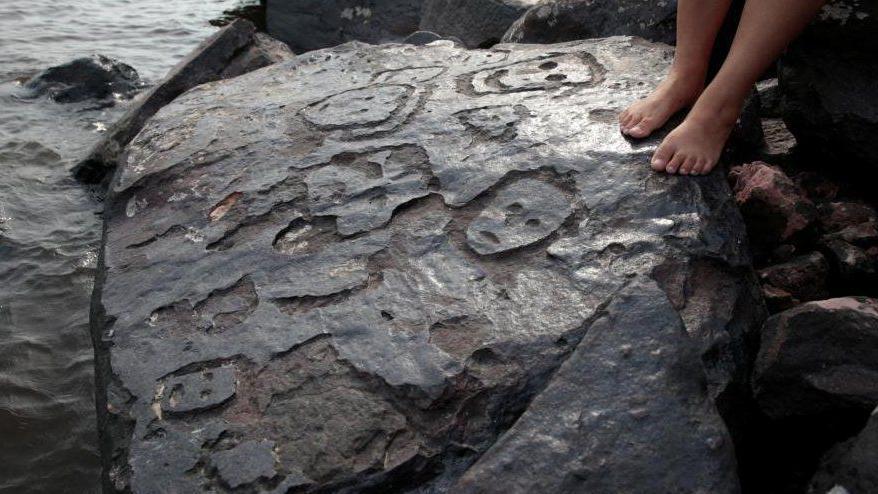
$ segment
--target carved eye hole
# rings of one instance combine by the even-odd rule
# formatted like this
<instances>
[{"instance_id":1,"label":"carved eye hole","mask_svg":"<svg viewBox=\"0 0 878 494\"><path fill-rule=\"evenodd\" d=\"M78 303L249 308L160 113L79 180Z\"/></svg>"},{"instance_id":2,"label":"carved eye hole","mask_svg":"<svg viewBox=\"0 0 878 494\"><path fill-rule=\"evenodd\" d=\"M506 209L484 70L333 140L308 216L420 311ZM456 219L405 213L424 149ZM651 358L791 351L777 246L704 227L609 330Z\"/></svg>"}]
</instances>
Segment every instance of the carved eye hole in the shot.
<instances>
[{"instance_id":1,"label":"carved eye hole","mask_svg":"<svg viewBox=\"0 0 878 494\"><path fill-rule=\"evenodd\" d=\"M550 70L554 69L558 67L558 63L553 61L547 61L538 66L540 67L539 68L543 70Z\"/></svg>"}]
</instances>

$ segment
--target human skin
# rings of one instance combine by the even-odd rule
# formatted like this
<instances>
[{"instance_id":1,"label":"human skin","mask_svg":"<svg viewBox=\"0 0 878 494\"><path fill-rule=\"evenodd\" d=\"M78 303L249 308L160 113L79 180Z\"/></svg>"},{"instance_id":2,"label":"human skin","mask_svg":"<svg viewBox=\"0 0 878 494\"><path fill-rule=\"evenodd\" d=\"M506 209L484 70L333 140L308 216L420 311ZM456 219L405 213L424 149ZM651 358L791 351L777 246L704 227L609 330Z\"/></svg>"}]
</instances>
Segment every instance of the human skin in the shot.
<instances>
[{"instance_id":1,"label":"human skin","mask_svg":"<svg viewBox=\"0 0 878 494\"><path fill-rule=\"evenodd\" d=\"M653 93L629 107L619 115L620 131L633 138L645 138L664 125L673 114L691 105L691 109L682 123L668 134L652 156L651 165L654 170L685 175L700 175L710 173L716 165L732 129L755 82L817 13L826 0L747 0L730 51L718 73L705 88L705 83L711 51L732 0L678 0L677 51L669 74Z\"/></svg>"}]
</instances>

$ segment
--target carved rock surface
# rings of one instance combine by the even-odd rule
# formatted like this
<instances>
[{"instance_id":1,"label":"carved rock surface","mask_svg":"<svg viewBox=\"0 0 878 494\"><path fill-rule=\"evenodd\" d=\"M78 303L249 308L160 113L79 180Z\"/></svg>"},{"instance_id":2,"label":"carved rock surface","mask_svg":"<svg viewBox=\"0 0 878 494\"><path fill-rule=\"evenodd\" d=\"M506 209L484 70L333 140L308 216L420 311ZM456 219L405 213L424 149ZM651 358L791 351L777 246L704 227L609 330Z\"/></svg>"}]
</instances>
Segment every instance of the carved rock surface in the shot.
<instances>
[{"instance_id":1,"label":"carved rock surface","mask_svg":"<svg viewBox=\"0 0 878 494\"><path fill-rule=\"evenodd\" d=\"M502 38L502 42L533 43L550 43L614 35L633 35L660 42L671 43L675 42L677 0L658 2L647 0L608 0L604 1L584 0L548 0L533 6L512 25Z\"/></svg>"},{"instance_id":2,"label":"carved rock surface","mask_svg":"<svg viewBox=\"0 0 878 494\"><path fill-rule=\"evenodd\" d=\"M420 25L422 29L461 39L470 48L485 47L498 43L512 24L517 20L531 7L537 4L539 0L425 0Z\"/></svg>"},{"instance_id":3,"label":"carved rock surface","mask_svg":"<svg viewBox=\"0 0 878 494\"><path fill-rule=\"evenodd\" d=\"M779 67L779 86L781 94L781 111L789 129L795 135L803 150L812 155L817 154L858 175L872 178L878 175L878 144L874 137L878 131L878 60L875 55L878 50L878 2L870 0L832 0L823 9L818 17L789 48L781 59Z\"/></svg>"},{"instance_id":4,"label":"carved rock surface","mask_svg":"<svg viewBox=\"0 0 878 494\"><path fill-rule=\"evenodd\" d=\"M630 143L617 130L616 113L651 90L669 67L669 47L620 37L551 46L502 45L487 51L467 51L442 42L426 46L349 44L308 54L234 79L199 86L161 110L132 142L111 186L99 284L95 297L93 327L98 354L99 395L107 491L180 492L211 490L358 492L454 492L454 485L491 489L494 464L533 461L532 482L575 493L578 482L556 483L597 465L575 424L603 434L595 452L613 464L645 473L638 478L606 480L619 491L647 492L660 467L675 472L661 485L672 491L737 492L732 442L712 400L732 404L745 379L746 340L763 316L741 221L722 173L692 179L651 173L647 160L662 136ZM549 435L566 449L545 448L531 441ZM546 423L547 405L566 428ZM629 373L648 388L622 383Z\"/></svg>"},{"instance_id":5,"label":"carved rock surface","mask_svg":"<svg viewBox=\"0 0 878 494\"><path fill-rule=\"evenodd\" d=\"M370 0L365 2L360 0L267 0L266 8L267 30L270 35L285 42L297 53L329 47L349 41L358 41L370 43L398 42L419 29L423 0Z\"/></svg>"}]
</instances>

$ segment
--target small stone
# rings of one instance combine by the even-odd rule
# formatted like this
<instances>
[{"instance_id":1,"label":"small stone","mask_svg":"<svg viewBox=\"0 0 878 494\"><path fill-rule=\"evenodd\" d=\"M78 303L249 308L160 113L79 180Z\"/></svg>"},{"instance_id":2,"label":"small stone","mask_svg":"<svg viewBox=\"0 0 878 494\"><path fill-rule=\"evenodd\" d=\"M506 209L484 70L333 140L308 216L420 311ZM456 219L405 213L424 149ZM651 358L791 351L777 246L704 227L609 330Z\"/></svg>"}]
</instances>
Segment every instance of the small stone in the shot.
<instances>
[{"instance_id":1,"label":"small stone","mask_svg":"<svg viewBox=\"0 0 878 494\"><path fill-rule=\"evenodd\" d=\"M789 157L792 153L797 144L795 137L788 130L782 119L775 118L769 119L762 119L762 124L764 139L764 146L762 154L766 159L773 160L783 159Z\"/></svg>"}]
</instances>

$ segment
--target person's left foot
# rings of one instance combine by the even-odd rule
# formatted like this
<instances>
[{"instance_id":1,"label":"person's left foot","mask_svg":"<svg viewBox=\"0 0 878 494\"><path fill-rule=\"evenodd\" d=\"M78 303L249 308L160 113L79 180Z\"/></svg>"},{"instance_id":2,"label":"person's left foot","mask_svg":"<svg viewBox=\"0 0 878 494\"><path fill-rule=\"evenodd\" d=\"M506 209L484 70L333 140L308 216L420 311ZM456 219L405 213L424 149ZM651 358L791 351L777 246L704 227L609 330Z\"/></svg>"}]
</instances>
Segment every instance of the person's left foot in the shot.
<instances>
[{"instance_id":1,"label":"person's left foot","mask_svg":"<svg viewBox=\"0 0 878 494\"><path fill-rule=\"evenodd\" d=\"M667 135L655 152L651 161L652 168L657 171L664 171L671 174L692 175L705 175L711 172L719 161L721 154L738 117L739 109L734 107L717 110L709 110L710 105L699 102L682 123Z\"/></svg>"}]
</instances>

